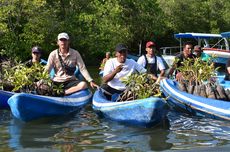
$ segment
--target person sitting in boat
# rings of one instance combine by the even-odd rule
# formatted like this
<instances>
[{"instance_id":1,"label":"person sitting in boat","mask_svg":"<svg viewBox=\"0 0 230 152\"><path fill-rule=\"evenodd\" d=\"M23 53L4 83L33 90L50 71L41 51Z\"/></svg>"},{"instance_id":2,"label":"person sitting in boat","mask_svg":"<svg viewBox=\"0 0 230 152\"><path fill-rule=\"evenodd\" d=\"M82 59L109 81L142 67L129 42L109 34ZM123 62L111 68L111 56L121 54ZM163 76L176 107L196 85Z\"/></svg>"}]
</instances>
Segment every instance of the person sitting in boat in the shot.
<instances>
[{"instance_id":1,"label":"person sitting in boat","mask_svg":"<svg viewBox=\"0 0 230 152\"><path fill-rule=\"evenodd\" d=\"M161 58L155 55L156 50L156 46L154 42L150 41L146 43L146 51L147 53L143 55L138 59L137 63L144 67L146 70L147 68L147 73L149 73L151 74L153 79L156 80L158 79L157 71L159 70L160 71L160 75L158 76L163 77L165 73L165 67L163 62Z\"/></svg>"},{"instance_id":2,"label":"person sitting in boat","mask_svg":"<svg viewBox=\"0 0 230 152\"><path fill-rule=\"evenodd\" d=\"M229 58L226 64L226 69L225 80L226 80L230 81L230 60Z\"/></svg>"},{"instance_id":3,"label":"person sitting in boat","mask_svg":"<svg viewBox=\"0 0 230 152\"><path fill-rule=\"evenodd\" d=\"M42 51L42 49L38 46L34 46L31 51L32 55L32 58L29 60L25 62L25 64L27 67L31 67L34 63L40 63L42 65L46 65L47 62L43 59L41 59Z\"/></svg>"},{"instance_id":4,"label":"person sitting in boat","mask_svg":"<svg viewBox=\"0 0 230 152\"><path fill-rule=\"evenodd\" d=\"M182 66L182 62L186 59L190 59L188 58L193 59L197 57L192 53L193 45L191 42L185 42L183 45L183 52L182 52L175 57L179 60L175 60L178 62L174 62L170 70L169 71L169 75L173 75L174 71L175 71L176 78L177 80L181 80L182 78L182 74L178 71L175 69L177 68L181 66Z\"/></svg>"},{"instance_id":5,"label":"person sitting in boat","mask_svg":"<svg viewBox=\"0 0 230 152\"><path fill-rule=\"evenodd\" d=\"M25 65L30 68L34 63L40 63L40 64L45 66L47 63L47 61L43 59L41 59L42 53L42 49L38 46L34 46L32 49L32 58L29 60L25 62ZM50 73L50 77L53 78L55 73L53 68Z\"/></svg>"},{"instance_id":6,"label":"person sitting in boat","mask_svg":"<svg viewBox=\"0 0 230 152\"><path fill-rule=\"evenodd\" d=\"M110 52L106 52L105 57L102 61L100 66L99 69L103 71L104 69L104 68L106 61L110 59L111 52L110 54Z\"/></svg>"},{"instance_id":7,"label":"person sitting in boat","mask_svg":"<svg viewBox=\"0 0 230 152\"><path fill-rule=\"evenodd\" d=\"M122 84L121 78L124 78L135 72L144 73L147 71L147 70L132 59L127 59L127 55L128 49L125 44L117 44L115 48L115 56L117 57L108 60L105 65L104 69L103 78L102 78L104 83L101 87L104 91L104 93L109 100L110 100L112 95L116 93L119 94L123 92L126 88L125 84L123 82Z\"/></svg>"},{"instance_id":8,"label":"person sitting in boat","mask_svg":"<svg viewBox=\"0 0 230 152\"><path fill-rule=\"evenodd\" d=\"M50 73L52 68L54 68L55 74L53 80L56 84L63 84L65 92L64 91L65 96L84 89L87 88L87 82L78 80L74 74L75 70L76 70L76 66L78 67L81 73L84 77L90 84L91 88L98 87L98 86L93 80L87 70L84 63L82 58L79 52L69 47L70 43L69 36L67 33L60 33L59 35L58 33L57 43L59 47L59 48L51 52L48 58L48 62L46 68L46 70Z\"/></svg>"},{"instance_id":9,"label":"person sitting in boat","mask_svg":"<svg viewBox=\"0 0 230 152\"><path fill-rule=\"evenodd\" d=\"M204 53L202 49L201 50L201 46L197 45L195 46L194 47L194 54L199 58L200 57L202 61L207 61L211 58L208 54Z\"/></svg>"}]
</instances>

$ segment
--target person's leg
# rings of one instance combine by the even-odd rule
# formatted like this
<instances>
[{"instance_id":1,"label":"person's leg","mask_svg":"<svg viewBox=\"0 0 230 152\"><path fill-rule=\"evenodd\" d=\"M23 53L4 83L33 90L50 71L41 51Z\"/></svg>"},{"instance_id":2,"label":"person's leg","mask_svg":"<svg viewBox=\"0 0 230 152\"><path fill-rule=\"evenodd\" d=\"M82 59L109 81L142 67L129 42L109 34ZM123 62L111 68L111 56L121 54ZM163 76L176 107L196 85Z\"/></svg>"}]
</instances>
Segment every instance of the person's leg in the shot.
<instances>
[{"instance_id":1,"label":"person's leg","mask_svg":"<svg viewBox=\"0 0 230 152\"><path fill-rule=\"evenodd\" d=\"M73 93L87 88L88 87L86 82L82 81L78 83L78 84L71 87L66 88L65 91L65 95L68 95Z\"/></svg>"},{"instance_id":2,"label":"person's leg","mask_svg":"<svg viewBox=\"0 0 230 152\"><path fill-rule=\"evenodd\" d=\"M118 94L122 93L124 91L117 90L113 88L106 84L102 84L101 87L103 93L109 101L110 100L111 100L113 94L117 93Z\"/></svg>"}]
</instances>

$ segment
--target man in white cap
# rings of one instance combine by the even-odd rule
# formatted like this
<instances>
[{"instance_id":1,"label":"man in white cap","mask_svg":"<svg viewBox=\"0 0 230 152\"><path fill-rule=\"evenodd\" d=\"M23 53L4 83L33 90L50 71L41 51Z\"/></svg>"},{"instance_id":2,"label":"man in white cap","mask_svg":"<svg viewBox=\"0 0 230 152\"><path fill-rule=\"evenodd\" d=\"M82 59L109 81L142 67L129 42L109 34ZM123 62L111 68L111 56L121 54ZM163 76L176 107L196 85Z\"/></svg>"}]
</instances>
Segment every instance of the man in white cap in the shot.
<instances>
[{"instance_id":1,"label":"man in white cap","mask_svg":"<svg viewBox=\"0 0 230 152\"><path fill-rule=\"evenodd\" d=\"M90 84L91 87L98 87L98 85L94 83L93 79L92 79L87 70L81 56L78 51L75 50L69 47L69 37L67 33L60 33L58 36L57 45L58 43L59 48L51 52L48 58L48 61L46 69L50 73L51 69L54 68L55 74L53 81L59 84L63 84L64 85L65 95L68 95L81 90L87 88L87 82L78 80L74 74L77 65L81 73L84 77Z\"/></svg>"}]
</instances>

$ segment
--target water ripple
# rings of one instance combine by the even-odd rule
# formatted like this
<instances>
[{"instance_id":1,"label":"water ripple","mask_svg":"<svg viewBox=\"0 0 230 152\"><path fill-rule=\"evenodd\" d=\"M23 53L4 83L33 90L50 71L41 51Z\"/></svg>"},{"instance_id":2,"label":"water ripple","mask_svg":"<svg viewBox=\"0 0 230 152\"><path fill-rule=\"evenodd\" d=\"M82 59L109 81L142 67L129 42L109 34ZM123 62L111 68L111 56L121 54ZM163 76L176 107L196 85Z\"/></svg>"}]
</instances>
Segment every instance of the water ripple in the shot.
<instances>
[{"instance_id":1,"label":"water ripple","mask_svg":"<svg viewBox=\"0 0 230 152\"><path fill-rule=\"evenodd\" d=\"M174 112L169 112L168 116L170 121L170 135L173 135L173 139L170 138L170 142L174 144L174 148L197 147L204 147L215 146L225 144L230 142L230 122L224 121L215 120L211 119L195 117L185 114L173 111Z\"/></svg>"}]
</instances>

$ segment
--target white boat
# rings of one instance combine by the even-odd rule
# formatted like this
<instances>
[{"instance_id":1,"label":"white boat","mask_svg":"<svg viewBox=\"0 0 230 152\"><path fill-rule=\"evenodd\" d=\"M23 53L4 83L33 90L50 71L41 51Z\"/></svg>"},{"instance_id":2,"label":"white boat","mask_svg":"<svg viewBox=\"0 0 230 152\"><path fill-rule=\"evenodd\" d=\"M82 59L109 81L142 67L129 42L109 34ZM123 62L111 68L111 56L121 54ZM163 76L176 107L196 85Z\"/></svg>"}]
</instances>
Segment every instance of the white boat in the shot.
<instances>
[{"instance_id":1,"label":"white boat","mask_svg":"<svg viewBox=\"0 0 230 152\"><path fill-rule=\"evenodd\" d=\"M183 39L194 39L198 42L196 43L201 46L203 50L203 52L211 56L213 55L217 58L214 59L214 62L222 64L226 64L227 61L230 56L229 43L227 39L229 36L230 38L230 32L224 32L226 33L217 34L199 33L183 33L175 34L174 37L180 40L180 46L182 46L182 38ZM211 40L215 42L216 43L212 44L210 42ZM182 51L182 47L181 47L180 51Z\"/></svg>"}]
</instances>

